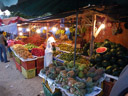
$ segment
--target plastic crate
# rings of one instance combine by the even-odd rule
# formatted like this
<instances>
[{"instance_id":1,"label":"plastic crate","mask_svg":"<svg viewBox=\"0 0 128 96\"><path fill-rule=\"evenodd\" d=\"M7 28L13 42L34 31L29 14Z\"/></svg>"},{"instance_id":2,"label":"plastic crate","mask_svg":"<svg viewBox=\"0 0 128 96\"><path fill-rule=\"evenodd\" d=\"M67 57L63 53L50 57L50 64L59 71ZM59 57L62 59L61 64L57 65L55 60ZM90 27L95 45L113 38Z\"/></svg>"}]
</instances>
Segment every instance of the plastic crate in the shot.
<instances>
[{"instance_id":1,"label":"plastic crate","mask_svg":"<svg viewBox=\"0 0 128 96\"><path fill-rule=\"evenodd\" d=\"M27 70L36 68L35 67L35 60L31 61L27 61L25 62L21 61L21 63L22 67L23 67Z\"/></svg>"},{"instance_id":2,"label":"plastic crate","mask_svg":"<svg viewBox=\"0 0 128 96\"><path fill-rule=\"evenodd\" d=\"M49 89L48 89L44 83L42 83L45 96L62 96L62 94L59 90L59 92L51 93Z\"/></svg>"},{"instance_id":3,"label":"plastic crate","mask_svg":"<svg viewBox=\"0 0 128 96\"><path fill-rule=\"evenodd\" d=\"M21 66L23 76L28 79L35 77L35 69L26 70L22 67Z\"/></svg>"},{"instance_id":4,"label":"plastic crate","mask_svg":"<svg viewBox=\"0 0 128 96\"><path fill-rule=\"evenodd\" d=\"M38 75L39 74L41 69L43 69L43 67L37 67L36 70L36 75Z\"/></svg>"},{"instance_id":5,"label":"plastic crate","mask_svg":"<svg viewBox=\"0 0 128 96\"><path fill-rule=\"evenodd\" d=\"M21 64L21 60L17 57L16 56L14 57L16 62L19 64Z\"/></svg>"},{"instance_id":6,"label":"plastic crate","mask_svg":"<svg viewBox=\"0 0 128 96\"><path fill-rule=\"evenodd\" d=\"M111 82L103 81L103 96L109 96L111 91L114 84L114 82L110 81Z\"/></svg>"},{"instance_id":7,"label":"plastic crate","mask_svg":"<svg viewBox=\"0 0 128 96\"><path fill-rule=\"evenodd\" d=\"M21 72L22 72L21 67L21 65L16 62L15 61L16 67L16 69L20 71Z\"/></svg>"},{"instance_id":8,"label":"plastic crate","mask_svg":"<svg viewBox=\"0 0 128 96\"><path fill-rule=\"evenodd\" d=\"M44 67L44 58L40 58L36 60L36 67Z\"/></svg>"}]
</instances>

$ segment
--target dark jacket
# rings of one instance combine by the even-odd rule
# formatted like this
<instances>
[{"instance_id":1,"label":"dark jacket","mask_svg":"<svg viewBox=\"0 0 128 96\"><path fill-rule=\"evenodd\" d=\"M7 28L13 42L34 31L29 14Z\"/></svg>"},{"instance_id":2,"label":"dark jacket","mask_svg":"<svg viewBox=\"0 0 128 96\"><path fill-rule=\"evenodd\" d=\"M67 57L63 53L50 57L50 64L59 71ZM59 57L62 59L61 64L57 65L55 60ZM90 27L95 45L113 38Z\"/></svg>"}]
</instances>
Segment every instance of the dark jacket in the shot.
<instances>
[{"instance_id":1,"label":"dark jacket","mask_svg":"<svg viewBox=\"0 0 128 96\"><path fill-rule=\"evenodd\" d=\"M6 39L7 40L3 34L0 34L0 44L6 45L5 44Z\"/></svg>"},{"instance_id":2,"label":"dark jacket","mask_svg":"<svg viewBox=\"0 0 128 96\"><path fill-rule=\"evenodd\" d=\"M124 96L127 92L128 94L128 89L127 91L128 87L128 64L123 70L120 75L118 80L114 85L110 94L110 96Z\"/></svg>"}]
</instances>

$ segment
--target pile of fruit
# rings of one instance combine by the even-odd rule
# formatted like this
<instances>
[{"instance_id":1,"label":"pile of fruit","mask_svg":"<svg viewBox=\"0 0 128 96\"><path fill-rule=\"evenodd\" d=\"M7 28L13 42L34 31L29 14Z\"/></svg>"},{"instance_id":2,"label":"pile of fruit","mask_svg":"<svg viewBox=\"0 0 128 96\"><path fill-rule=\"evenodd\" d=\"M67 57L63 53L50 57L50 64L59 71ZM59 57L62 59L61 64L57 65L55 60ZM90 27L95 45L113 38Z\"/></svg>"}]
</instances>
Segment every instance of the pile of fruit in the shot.
<instances>
[{"instance_id":1,"label":"pile of fruit","mask_svg":"<svg viewBox=\"0 0 128 96\"><path fill-rule=\"evenodd\" d=\"M106 40L102 43L100 43L96 44L95 42L95 49L91 58L90 61L92 64L97 66L98 67L102 67L106 69L106 73L116 76L120 76L119 75L122 70L128 63L128 59L125 57L128 56L128 52L127 48L126 48L119 44L117 44L108 40ZM97 49L98 47L102 47L101 49L96 51L96 47Z\"/></svg>"},{"instance_id":2,"label":"pile of fruit","mask_svg":"<svg viewBox=\"0 0 128 96\"><path fill-rule=\"evenodd\" d=\"M37 48L33 48L31 52L33 54L31 55L40 56L44 56L44 49Z\"/></svg>"},{"instance_id":3,"label":"pile of fruit","mask_svg":"<svg viewBox=\"0 0 128 96\"><path fill-rule=\"evenodd\" d=\"M41 70L42 73L47 75L47 77L49 77L51 79L55 80L56 83L59 84L70 93L75 95L76 96L85 96L85 94L90 93L93 91L93 87L97 85L99 81L99 79L103 76L104 72L104 69L100 68L96 69L95 67L86 67L85 64L79 65L83 67L79 68L78 69L74 68L72 64L65 64L58 62L55 61L54 63L49 65L49 66L44 69ZM83 78L86 80L84 82L83 80L78 78L78 76L82 74L81 72L83 71L84 69L84 73L82 77ZM71 61L70 63L72 63Z\"/></svg>"},{"instance_id":4,"label":"pile of fruit","mask_svg":"<svg viewBox=\"0 0 128 96\"><path fill-rule=\"evenodd\" d=\"M17 36L15 40L22 39L20 38L24 39L22 38L27 38L27 36Z\"/></svg>"},{"instance_id":5,"label":"pile of fruit","mask_svg":"<svg viewBox=\"0 0 128 96\"><path fill-rule=\"evenodd\" d=\"M65 69L62 63L58 62L58 64L55 60L52 65L51 63L48 67L44 67L46 68L41 70L42 73L47 75L47 77L49 77L51 79L55 80L55 79L58 75L60 72L60 71Z\"/></svg>"},{"instance_id":6,"label":"pile of fruit","mask_svg":"<svg viewBox=\"0 0 128 96\"><path fill-rule=\"evenodd\" d=\"M33 50L31 49L35 48L39 47L33 44L29 43L24 46L24 47L28 49L29 50Z\"/></svg>"},{"instance_id":7,"label":"pile of fruit","mask_svg":"<svg viewBox=\"0 0 128 96\"><path fill-rule=\"evenodd\" d=\"M100 69L91 70L95 68L96 67L93 67L87 70L88 72L84 74L85 81L80 80L76 78L77 76L77 71L73 70L69 71L65 70L60 71L60 73L57 77L56 79L56 83L58 83L62 85L62 87L72 94L74 94L76 96L85 96L85 94L90 93L93 91L93 87L96 86L100 79L103 75L104 73L104 69L98 68Z\"/></svg>"},{"instance_id":8,"label":"pile of fruit","mask_svg":"<svg viewBox=\"0 0 128 96\"><path fill-rule=\"evenodd\" d=\"M54 58L55 57L60 54L62 54L62 52L58 51L54 51L53 54Z\"/></svg>"},{"instance_id":9,"label":"pile of fruit","mask_svg":"<svg viewBox=\"0 0 128 96\"><path fill-rule=\"evenodd\" d=\"M28 51L29 50L22 45L20 44L16 44L14 45L13 45L12 49L13 47L13 49L16 53L17 54L24 59L31 58L33 58L32 54Z\"/></svg>"},{"instance_id":10,"label":"pile of fruit","mask_svg":"<svg viewBox=\"0 0 128 96\"><path fill-rule=\"evenodd\" d=\"M60 50L71 52L74 52L74 48L70 45L66 44L60 44L57 46L61 49ZM77 48L76 51L76 53L81 53L83 51L81 49Z\"/></svg>"},{"instance_id":11,"label":"pile of fruit","mask_svg":"<svg viewBox=\"0 0 128 96\"><path fill-rule=\"evenodd\" d=\"M45 50L46 46L45 44L41 44L38 48L43 49Z\"/></svg>"},{"instance_id":12,"label":"pile of fruit","mask_svg":"<svg viewBox=\"0 0 128 96\"><path fill-rule=\"evenodd\" d=\"M60 49L61 50L72 52L74 51L74 49L71 45L63 44L59 44L58 46Z\"/></svg>"},{"instance_id":13,"label":"pile of fruit","mask_svg":"<svg viewBox=\"0 0 128 96\"><path fill-rule=\"evenodd\" d=\"M44 44L44 40L39 36L41 35L35 34L30 37L23 39L23 42L26 44L30 43L35 45L38 46L40 46L43 42Z\"/></svg>"},{"instance_id":14,"label":"pile of fruit","mask_svg":"<svg viewBox=\"0 0 128 96\"><path fill-rule=\"evenodd\" d=\"M67 61L71 61L74 60L74 54L72 53L62 53L59 58L59 59ZM76 55L76 60L80 58L80 56L78 55Z\"/></svg>"},{"instance_id":15,"label":"pile of fruit","mask_svg":"<svg viewBox=\"0 0 128 96\"><path fill-rule=\"evenodd\" d=\"M20 44L24 45L25 43L20 40L16 40L15 42L14 40L14 44Z\"/></svg>"}]
</instances>

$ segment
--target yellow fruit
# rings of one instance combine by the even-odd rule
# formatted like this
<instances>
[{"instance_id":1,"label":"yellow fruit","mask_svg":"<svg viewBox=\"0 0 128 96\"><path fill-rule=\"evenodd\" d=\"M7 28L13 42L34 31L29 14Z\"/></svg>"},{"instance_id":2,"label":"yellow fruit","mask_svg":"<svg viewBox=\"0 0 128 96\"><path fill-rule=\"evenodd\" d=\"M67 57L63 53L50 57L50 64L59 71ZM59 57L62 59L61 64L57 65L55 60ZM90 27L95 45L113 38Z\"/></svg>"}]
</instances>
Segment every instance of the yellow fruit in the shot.
<instances>
[{"instance_id":1,"label":"yellow fruit","mask_svg":"<svg viewBox=\"0 0 128 96\"><path fill-rule=\"evenodd\" d=\"M61 30L61 34L64 34L65 32L65 30Z\"/></svg>"},{"instance_id":2,"label":"yellow fruit","mask_svg":"<svg viewBox=\"0 0 128 96\"><path fill-rule=\"evenodd\" d=\"M43 30L43 33L46 33L46 30Z\"/></svg>"},{"instance_id":3,"label":"yellow fruit","mask_svg":"<svg viewBox=\"0 0 128 96\"><path fill-rule=\"evenodd\" d=\"M55 34L57 34L55 35L61 34L61 30L57 30Z\"/></svg>"},{"instance_id":4,"label":"yellow fruit","mask_svg":"<svg viewBox=\"0 0 128 96\"><path fill-rule=\"evenodd\" d=\"M6 36L6 32L3 32L3 35Z\"/></svg>"}]
</instances>

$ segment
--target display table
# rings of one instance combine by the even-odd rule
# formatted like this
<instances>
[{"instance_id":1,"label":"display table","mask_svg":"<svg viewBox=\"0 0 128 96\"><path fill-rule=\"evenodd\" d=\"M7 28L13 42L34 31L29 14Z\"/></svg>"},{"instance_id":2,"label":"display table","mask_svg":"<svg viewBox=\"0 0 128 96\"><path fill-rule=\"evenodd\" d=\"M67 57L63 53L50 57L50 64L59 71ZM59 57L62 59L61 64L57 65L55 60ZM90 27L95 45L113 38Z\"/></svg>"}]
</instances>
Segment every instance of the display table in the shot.
<instances>
[{"instance_id":1,"label":"display table","mask_svg":"<svg viewBox=\"0 0 128 96\"><path fill-rule=\"evenodd\" d=\"M54 92L55 88L59 89L63 92L68 96L73 96L75 95L68 92L67 91L66 89L62 88L60 84L56 84L55 81L49 78L44 74L41 73L41 72L37 75L40 77L48 81L48 83L53 92ZM85 96L95 96L99 94L102 90L100 87L94 86L93 91L93 92L89 94L85 94Z\"/></svg>"},{"instance_id":2,"label":"display table","mask_svg":"<svg viewBox=\"0 0 128 96\"><path fill-rule=\"evenodd\" d=\"M40 70L44 67L44 56L38 57L33 55L33 58L29 58L25 59L22 58L17 54L16 53L11 46L10 50L11 49L14 55L14 58L13 58L16 65L16 69L20 71L23 75L24 77L28 79L31 78L32 78L39 74Z\"/></svg>"}]
</instances>

